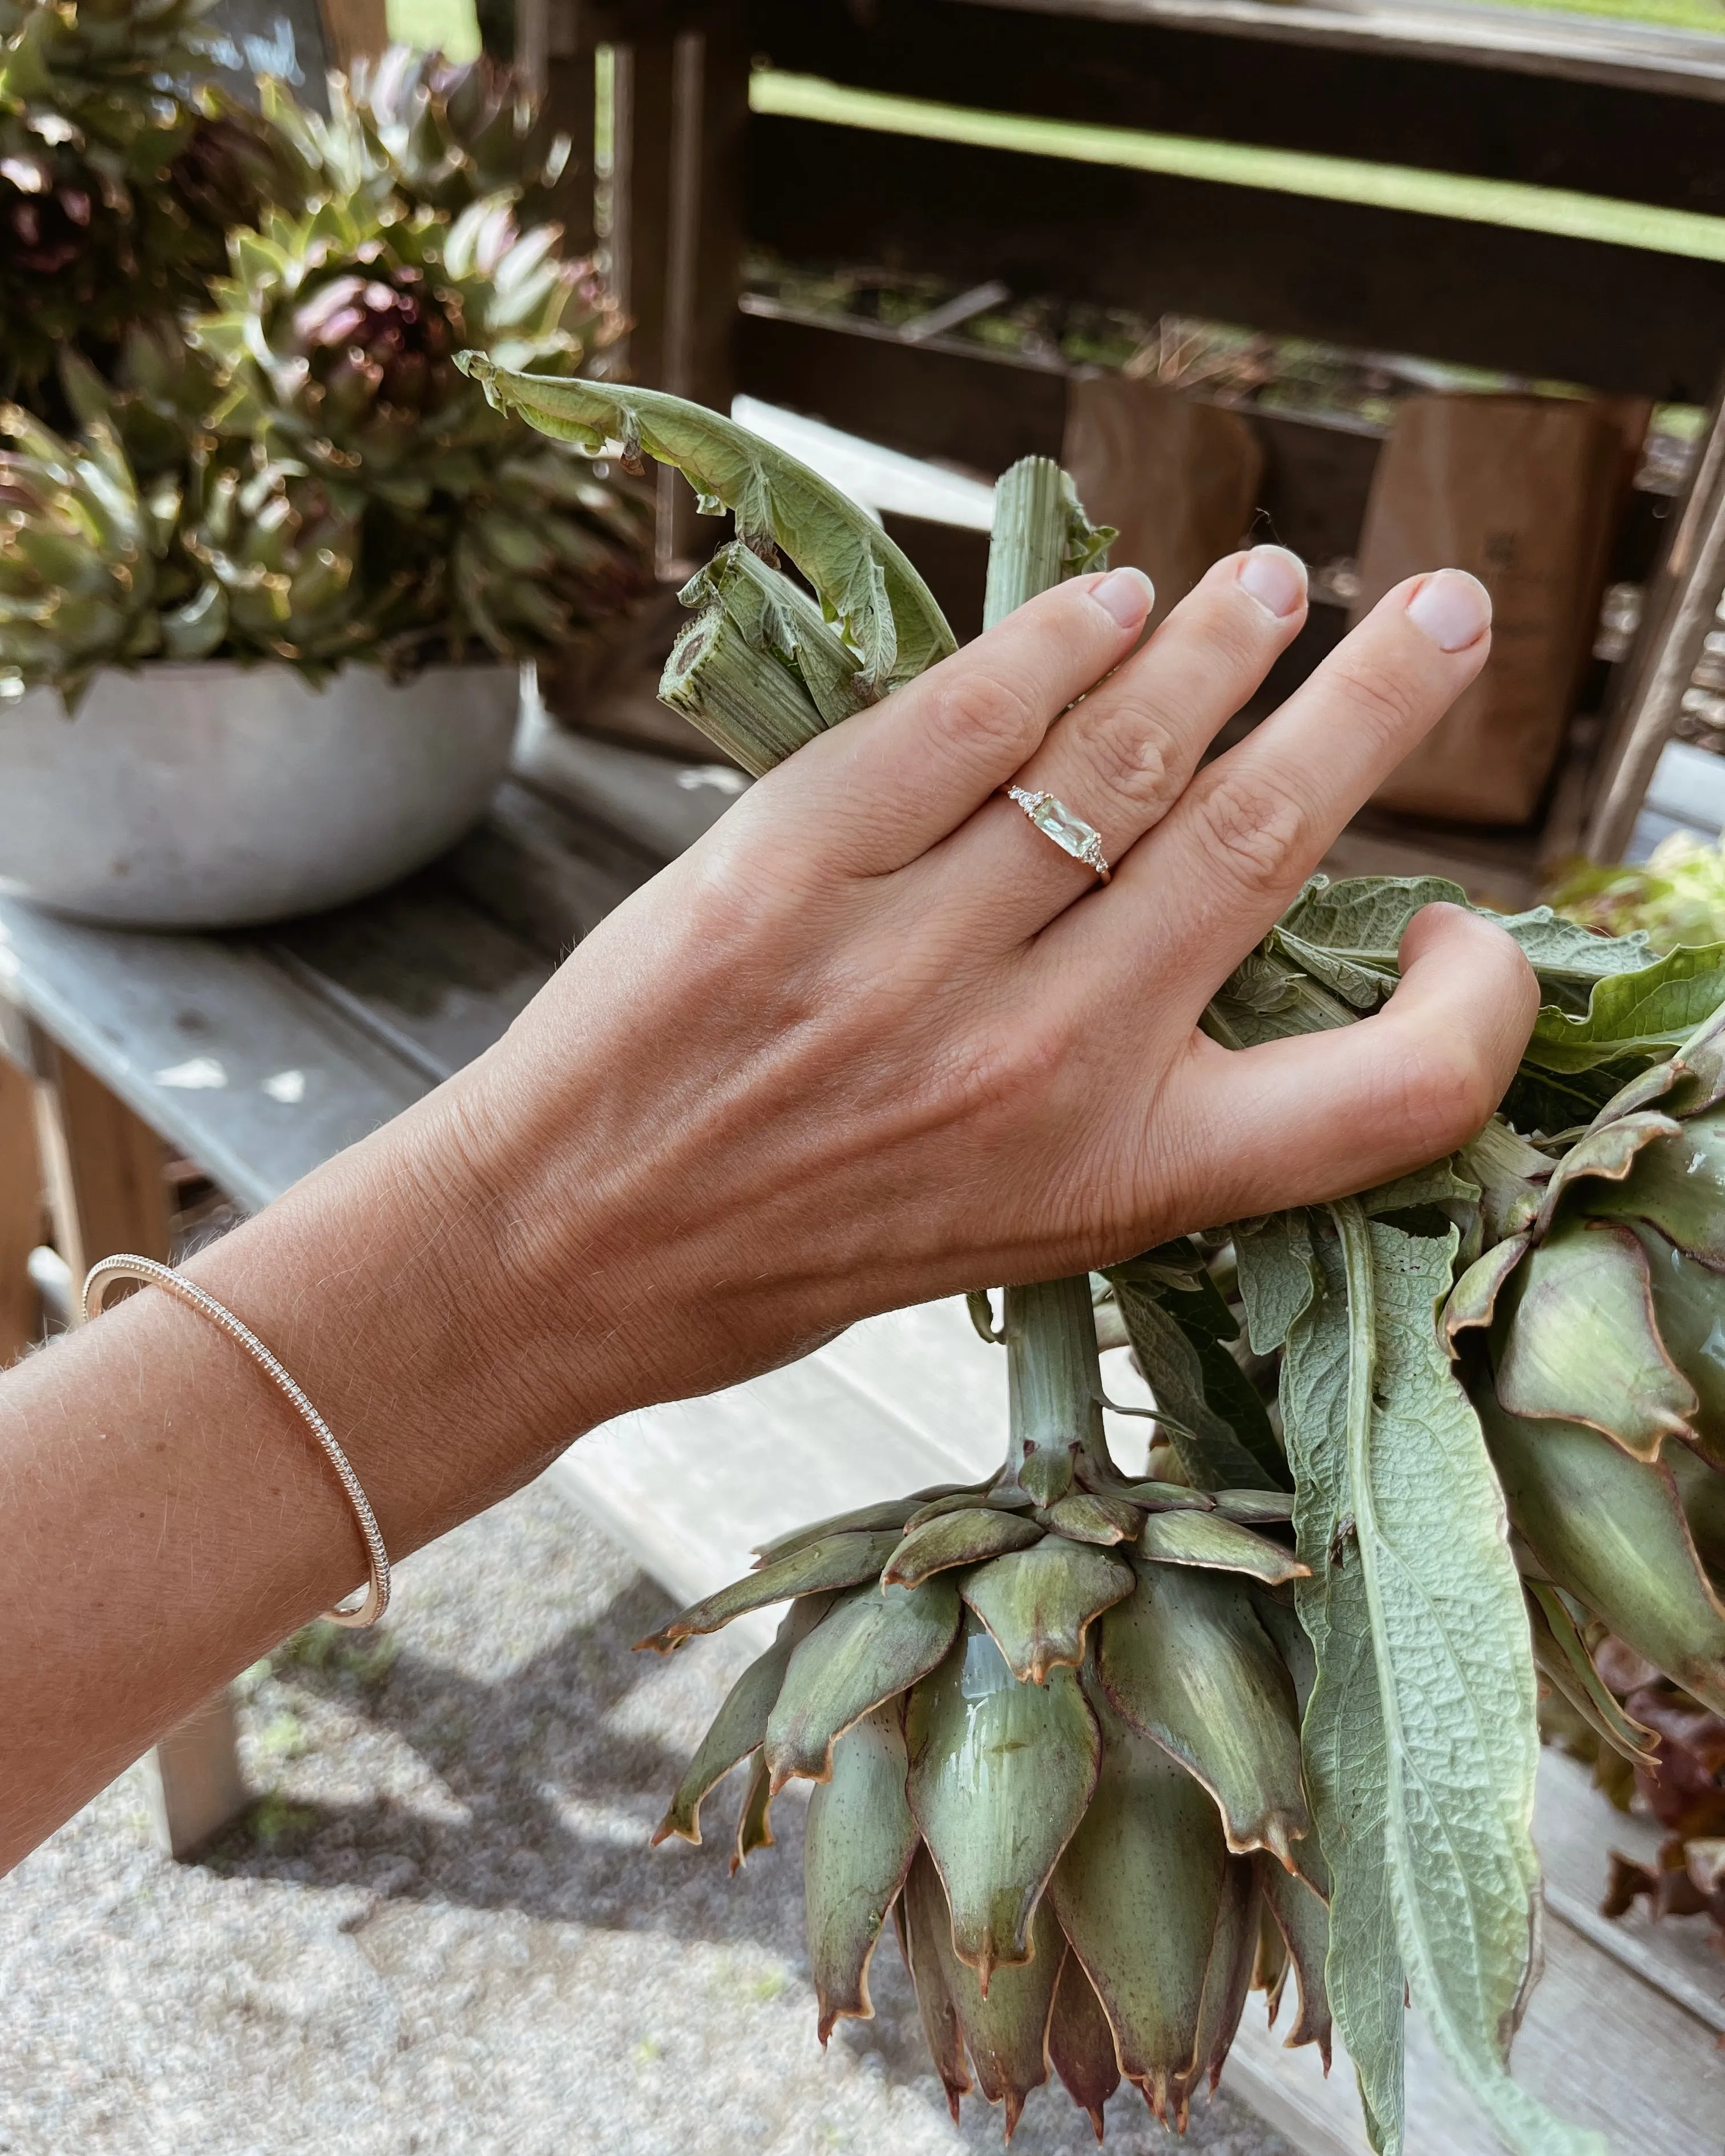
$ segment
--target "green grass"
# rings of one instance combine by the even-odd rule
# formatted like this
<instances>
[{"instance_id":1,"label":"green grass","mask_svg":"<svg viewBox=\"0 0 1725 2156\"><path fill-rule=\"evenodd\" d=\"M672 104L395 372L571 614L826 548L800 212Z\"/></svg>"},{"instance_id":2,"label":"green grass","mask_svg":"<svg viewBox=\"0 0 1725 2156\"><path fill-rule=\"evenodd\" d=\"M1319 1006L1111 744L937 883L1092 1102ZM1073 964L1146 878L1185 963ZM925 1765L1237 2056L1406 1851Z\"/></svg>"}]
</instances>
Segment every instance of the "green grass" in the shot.
<instances>
[{"instance_id":1,"label":"green grass","mask_svg":"<svg viewBox=\"0 0 1725 2156\"><path fill-rule=\"evenodd\" d=\"M1603 17L1627 21L1636 21L1703 33L1725 33L1725 6L1714 0L1499 0L1499 4L1545 12Z\"/></svg>"},{"instance_id":2,"label":"green grass","mask_svg":"<svg viewBox=\"0 0 1725 2156\"><path fill-rule=\"evenodd\" d=\"M388 23L391 39L424 49L439 48L454 60L467 60L477 55L480 46L473 0L388 0Z\"/></svg>"},{"instance_id":3,"label":"green grass","mask_svg":"<svg viewBox=\"0 0 1725 2156\"><path fill-rule=\"evenodd\" d=\"M751 77L751 105L753 111L987 147L1605 242L1704 260L1725 261L1725 218L1526 184L1185 136L984 111L856 89L766 69Z\"/></svg>"}]
</instances>

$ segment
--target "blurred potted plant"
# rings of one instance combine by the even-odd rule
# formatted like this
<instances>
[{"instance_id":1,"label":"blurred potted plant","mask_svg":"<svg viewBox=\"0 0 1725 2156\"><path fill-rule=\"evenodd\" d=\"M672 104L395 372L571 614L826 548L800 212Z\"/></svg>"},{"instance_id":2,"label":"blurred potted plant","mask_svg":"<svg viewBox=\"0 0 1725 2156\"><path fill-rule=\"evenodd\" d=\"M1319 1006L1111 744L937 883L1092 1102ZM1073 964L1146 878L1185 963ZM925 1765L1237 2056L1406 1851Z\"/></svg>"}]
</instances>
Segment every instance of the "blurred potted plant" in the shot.
<instances>
[{"instance_id":1,"label":"blurred potted plant","mask_svg":"<svg viewBox=\"0 0 1725 2156\"><path fill-rule=\"evenodd\" d=\"M51 367L34 327L0 328L14 399L0 418L0 887L82 917L177 927L237 925L348 901L408 871L449 844L481 810L506 767L517 710L519 662L594 634L650 583L650 529L644 506L488 403L453 364L456 350L476 344L506 362L569 374L606 348L617 321L588 264L561 259L556 225L523 221L567 153L535 124L499 71L395 53L316 120L268 85L259 116L179 85L200 59L191 7L125 12L154 39L146 68L110 12L29 7L0 55L0 128L59 160L28 203L56 203L62 252L118 203L100 259L136 266L123 291L90 269L55 321ZM43 219L0 198L0 290L53 280ZM218 235L228 275L216 275L207 213L169 218L178 253L155 230L189 160L200 175L223 167L193 205L232 200L248 220ZM95 158L116 136L131 145L124 198ZM126 133L116 115L153 115Z\"/></svg>"}]
</instances>

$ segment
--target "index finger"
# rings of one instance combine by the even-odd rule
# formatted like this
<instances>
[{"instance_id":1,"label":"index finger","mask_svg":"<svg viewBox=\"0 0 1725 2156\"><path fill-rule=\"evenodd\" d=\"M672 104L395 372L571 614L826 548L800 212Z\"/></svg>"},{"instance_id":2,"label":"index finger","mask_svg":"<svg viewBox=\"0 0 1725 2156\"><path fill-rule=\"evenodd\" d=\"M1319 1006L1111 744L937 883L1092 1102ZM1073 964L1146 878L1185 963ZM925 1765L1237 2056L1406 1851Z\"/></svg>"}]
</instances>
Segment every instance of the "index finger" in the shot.
<instances>
[{"instance_id":1,"label":"index finger","mask_svg":"<svg viewBox=\"0 0 1725 2156\"><path fill-rule=\"evenodd\" d=\"M1131 653L1153 601L1153 588L1140 570L1122 568L1071 579L1030 599L990 630L875 706L816 737L770 777L775 821L782 830L809 819L824 851L837 850L857 874L882 874L916 859L963 822L1019 768L1061 713Z\"/></svg>"}]
</instances>

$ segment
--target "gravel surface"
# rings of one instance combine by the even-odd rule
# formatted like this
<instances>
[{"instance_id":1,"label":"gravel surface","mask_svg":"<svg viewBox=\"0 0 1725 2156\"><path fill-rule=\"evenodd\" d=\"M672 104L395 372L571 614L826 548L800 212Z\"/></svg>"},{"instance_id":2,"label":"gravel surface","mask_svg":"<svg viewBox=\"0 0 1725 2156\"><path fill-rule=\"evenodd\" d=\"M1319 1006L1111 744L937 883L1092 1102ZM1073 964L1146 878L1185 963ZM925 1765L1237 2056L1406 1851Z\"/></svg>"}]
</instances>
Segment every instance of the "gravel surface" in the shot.
<instances>
[{"instance_id":1,"label":"gravel surface","mask_svg":"<svg viewBox=\"0 0 1725 2156\"><path fill-rule=\"evenodd\" d=\"M725 1856L738 1788L710 1799L708 1846L649 1851L646 1840L683 1763L744 1658L722 1639L660 1662L629 1648L667 1614L665 1596L557 1496L531 1489L402 1566L392 1616L377 1635L313 1629L244 1680L244 1758L259 1810L198 1862L174 1866L151 1849L139 1787L125 1776L0 1886L0 2149L13 2156L259 2156L341 2150L343 2156L943 2156L999 2147L1000 2118L973 2098L955 2129L924 2052L909 1982L890 1940L875 1958L874 2021L842 2023L824 2056L816 2041L799 1908L803 1807L784 1798L773 1815L779 1842L731 1881ZM1287 2144L1221 2097L1198 2109L1184 2145L1214 2156L1292 2156ZM1063 2096L1034 2095L1014 2145L1016 2156L1081 2156L1091 2130ZM1111 2107L1107 2148L1119 2156L1173 2156L1179 2145L1128 2092Z\"/></svg>"}]
</instances>

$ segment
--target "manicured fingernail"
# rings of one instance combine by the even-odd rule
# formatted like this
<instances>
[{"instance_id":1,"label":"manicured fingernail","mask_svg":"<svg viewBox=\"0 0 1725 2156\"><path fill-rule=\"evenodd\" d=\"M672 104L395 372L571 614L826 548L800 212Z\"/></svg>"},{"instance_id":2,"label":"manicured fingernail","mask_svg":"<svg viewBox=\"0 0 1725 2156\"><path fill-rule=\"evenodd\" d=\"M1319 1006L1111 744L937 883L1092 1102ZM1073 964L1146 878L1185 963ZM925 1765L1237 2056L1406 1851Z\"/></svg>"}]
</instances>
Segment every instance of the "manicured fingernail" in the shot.
<instances>
[{"instance_id":1,"label":"manicured fingernail","mask_svg":"<svg viewBox=\"0 0 1725 2156\"><path fill-rule=\"evenodd\" d=\"M1468 572L1446 567L1424 579L1407 606L1408 617L1445 652L1457 652L1473 644L1491 624L1492 615L1491 598L1483 584Z\"/></svg>"},{"instance_id":2,"label":"manicured fingernail","mask_svg":"<svg viewBox=\"0 0 1725 2156\"><path fill-rule=\"evenodd\" d=\"M1304 605L1307 593L1307 567L1298 557L1286 548L1272 545L1260 545L1243 556L1237 574L1240 585L1278 619L1287 619Z\"/></svg>"},{"instance_id":3,"label":"manicured fingernail","mask_svg":"<svg viewBox=\"0 0 1725 2156\"><path fill-rule=\"evenodd\" d=\"M1136 567L1122 567L1109 572L1091 588L1091 595L1122 628L1135 629L1142 625L1153 604L1154 588L1149 578Z\"/></svg>"}]
</instances>

